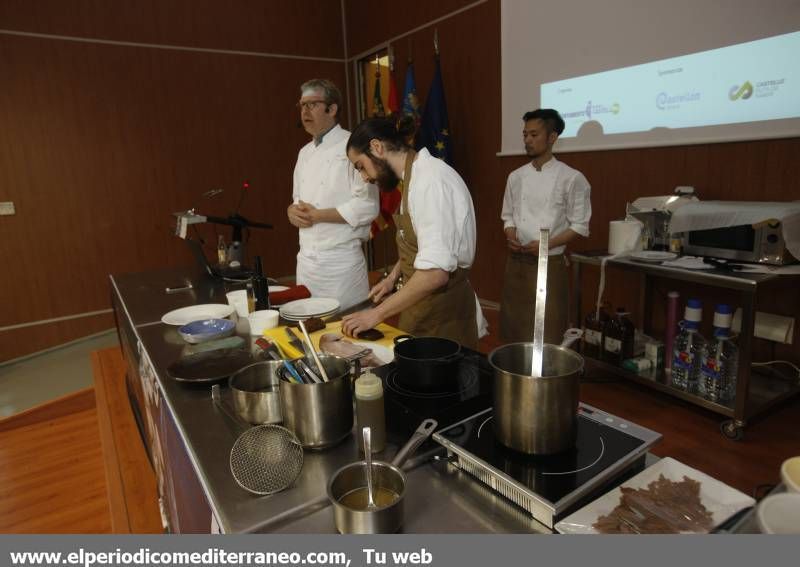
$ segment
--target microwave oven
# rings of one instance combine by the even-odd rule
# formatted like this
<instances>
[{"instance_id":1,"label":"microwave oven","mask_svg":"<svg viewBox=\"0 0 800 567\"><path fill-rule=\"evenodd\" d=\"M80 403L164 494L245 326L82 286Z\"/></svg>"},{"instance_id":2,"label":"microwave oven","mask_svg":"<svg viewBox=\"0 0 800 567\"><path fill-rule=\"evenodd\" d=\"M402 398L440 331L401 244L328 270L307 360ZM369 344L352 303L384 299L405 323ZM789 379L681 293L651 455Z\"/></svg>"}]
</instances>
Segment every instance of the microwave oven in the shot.
<instances>
[{"instance_id":1,"label":"microwave oven","mask_svg":"<svg viewBox=\"0 0 800 567\"><path fill-rule=\"evenodd\" d=\"M778 265L790 264L797 261L787 249L785 243L780 222L771 222L760 225L756 228L750 225L742 225L705 230L696 230L685 233L683 240L683 250L685 254L727 259L744 262Z\"/></svg>"}]
</instances>

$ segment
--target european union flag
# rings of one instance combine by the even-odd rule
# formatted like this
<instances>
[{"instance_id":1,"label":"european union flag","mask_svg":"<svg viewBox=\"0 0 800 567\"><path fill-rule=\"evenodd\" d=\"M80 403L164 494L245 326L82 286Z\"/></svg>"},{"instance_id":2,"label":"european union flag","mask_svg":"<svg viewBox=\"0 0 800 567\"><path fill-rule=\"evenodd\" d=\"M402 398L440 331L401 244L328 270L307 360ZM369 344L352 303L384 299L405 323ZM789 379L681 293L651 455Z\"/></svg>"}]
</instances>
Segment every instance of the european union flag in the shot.
<instances>
[{"instance_id":1,"label":"european union flag","mask_svg":"<svg viewBox=\"0 0 800 567\"><path fill-rule=\"evenodd\" d=\"M439 58L437 56L434 78L426 101L420 129L417 136L417 150L426 147L432 155L439 158L452 166L452 151L450 141L449 125Z\"/></svg>"}]
</instances>

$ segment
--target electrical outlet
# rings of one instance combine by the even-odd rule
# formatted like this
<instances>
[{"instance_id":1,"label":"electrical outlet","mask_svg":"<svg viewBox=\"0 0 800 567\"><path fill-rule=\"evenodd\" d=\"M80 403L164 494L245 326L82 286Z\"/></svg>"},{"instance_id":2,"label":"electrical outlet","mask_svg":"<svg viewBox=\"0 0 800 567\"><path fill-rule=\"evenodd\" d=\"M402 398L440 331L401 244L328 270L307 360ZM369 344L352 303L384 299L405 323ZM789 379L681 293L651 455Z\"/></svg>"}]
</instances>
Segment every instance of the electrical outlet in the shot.
<instances>
[{"instance_id":1,"label":"electrical outlet","mask_svg":"<svg viewBox=\"0 0 800 567\"><path fill-rule=\"evenodd\" d=\"M14 203L9 201L10 202L0 202L0 216L9 215L15 215L15 208Z\"/></svg>"}]
</instances>

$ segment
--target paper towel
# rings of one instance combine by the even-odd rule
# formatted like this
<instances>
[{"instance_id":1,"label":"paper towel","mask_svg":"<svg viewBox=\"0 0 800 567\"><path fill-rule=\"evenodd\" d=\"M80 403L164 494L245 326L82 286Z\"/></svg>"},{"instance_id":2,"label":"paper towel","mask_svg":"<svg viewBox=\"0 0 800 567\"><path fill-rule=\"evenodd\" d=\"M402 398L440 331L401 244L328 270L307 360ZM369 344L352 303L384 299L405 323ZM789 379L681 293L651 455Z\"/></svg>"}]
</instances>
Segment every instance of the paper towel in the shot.
<instances>
[{"instance_id":1,"label":"paper towel","mask_svg":"<svg viewBox=\"0 0 800 567\"><path fill-rule=\"evenodd\" d=\"M616 220L609 223L609 237L608 250L609 254L614 255L632 251L641 250L641 237L642 223L637 220Z\"/></svg>"}]
</instances>

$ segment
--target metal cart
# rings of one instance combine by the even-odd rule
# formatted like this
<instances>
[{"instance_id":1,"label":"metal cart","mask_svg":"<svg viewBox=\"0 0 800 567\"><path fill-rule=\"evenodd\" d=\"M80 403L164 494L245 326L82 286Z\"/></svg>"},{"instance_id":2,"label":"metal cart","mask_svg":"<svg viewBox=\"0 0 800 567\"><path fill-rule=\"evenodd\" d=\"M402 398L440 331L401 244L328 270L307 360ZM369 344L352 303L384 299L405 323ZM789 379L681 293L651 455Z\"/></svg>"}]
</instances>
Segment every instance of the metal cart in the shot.
<instances>
[{"instance_id":1,"label":"metal cart","mask_svg":"<svg viewBox=\"0 0 800 567\"><path fill-rule=\"evenodd\" d=\"M709 401L696 395L671 387L669 375L662 369L647 371L638 374L608 363L586 357L588 363L609 372L728 417L720 426L722 434L733 440L742 440L747 421L777 404L800 392L800 381L797 377L789 378L774 370L754 371L751 367L754 323L758 294L787 285L796 287L800 280L797 276L784 275L723 272L716 270L695 271L638 262L625 258L616 258L607 262L607 267L625 270L640 280L638 306L639 328L649 334L651 327L654 279L669 279L738 291L742 313L741 333L738 338L739 360L736 394L732 407ZM583 320L581 311L582 271L584 266L599 266L606 253L571 253L573 284L572 321L579 325Z\"/></svg>"}]
</instances>

